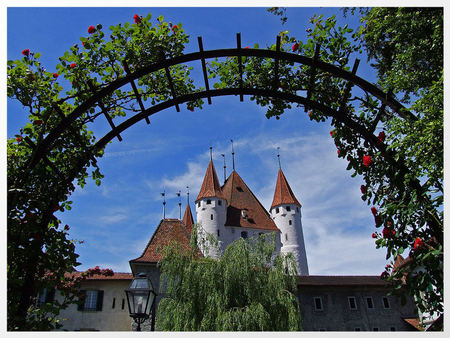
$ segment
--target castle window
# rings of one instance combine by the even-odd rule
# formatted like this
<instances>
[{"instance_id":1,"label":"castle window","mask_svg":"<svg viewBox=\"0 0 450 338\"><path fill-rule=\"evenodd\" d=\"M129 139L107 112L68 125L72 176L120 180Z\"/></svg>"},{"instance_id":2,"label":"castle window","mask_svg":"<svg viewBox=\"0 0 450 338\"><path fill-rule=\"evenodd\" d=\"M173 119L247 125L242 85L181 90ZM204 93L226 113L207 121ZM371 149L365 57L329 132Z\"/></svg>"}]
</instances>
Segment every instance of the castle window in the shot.
<instances>
[{"instance_id":1,"label":"castle window","mask_svg":"<svg viewBox=\"0 0 450 338\"><path fill-rule=\"evenodd\" d=\"M297 212L299 212L299 208L298 207L296 208Z\"/></svg>"},{"instance_id":2,"label":"castle window","mask_svg":"<svg viewBox=\"0 0 450 338\"><path fill-rule=\"evenodd\" d=\"M354 297L348 297L349 306L351 310L356 310L357 308L356 302L356 298Z\"/></svg>"},{"instance_id":3,"label":"castle window","mask_svg":"<svg viewBox=\"0 0 450 338\"><path fill-rule=\"evenodd\" d=\"M213 214L211 214L211 220L213 220Z\"/></svg>"},{"instance_id":4,"label":"castle window","mask_svg":"<svg viewBox=\"0 0 450 338\"><path fill-rule=\"evenodd\" d=\"M289 225L292 225L292 220L289 220Z\"/></svg>"},{"instance_id":5,"label":"castle window","mask_svg":"<svg viewBox=\"0 0 450 338\"><path fill-rule=\"evenodd\" d=\"M112 307L114 310L115 306L115 300L117 299L113 298Z\"/></svg>"},{"instance_id":6,"label":"castle window","mask_svg":"<svg viewBox=\"0 0 450 338\"><path fill-rule=\"evenodd\" d=\"M55 295L55 289L51 289L50 291L46 288L44 288L37 298L37 307L39 307L44 304L47 303L52 303L54 299Z\"/></svg>"},{"instance_id":7,"label":"castle window","mask_svg":"<svg viewBox=\"0 0 450 338\"><path fill-rule=\"evenodd\" d=\"M104 291L102 290L81 290L81 293L85 295L85 297L84 304L79 304L78 309L80 311L101 311L102 309L103 297Z\"/></svg>"},{"instance_id":8,"label":"castle window","mask_svg":"<svg viewBox=\"0 0 450 338\"><path fill-rule=\"evenodd\" d=\"M279 208L277 206L276 211L276 213L279 213Z\"/></svg>"},{"instance_id":9,"label":"castle window","mask_svg":"<svg viewBox=\"0 0 450 338\"><path fill-rule=\"evenodd\" d=\"M123 310L125 306L125 300L123 297L121 307L122 311Z\"/></svg>"},{"instance_id":10,"label":"castle window","mask_svg":"<svg viewBox=\"0 0 450 338\"><path fill-rule=\"evenodd\" d=\"M246 239L248 238L248 234L247 231L242 231L241 234L241 238Z\"/></svg>"},{"instance_id":11,"label":"castle window","mask_svg":"<svg viewBox=\"0 0 450 338\"><path fill-rule=\"evenodd\" d=\"M322 298L320 297L314 297L314 305L315 311L323 311L323 309Z\"/></svg>"},{"instance_id":12,"label":"castle window","mask_svg":"<svg viewBox=\"0 0 450 338\"><path fill-rule=\"evenodd\" d=\"M366 302L368 310L369 309L373 309L374 307L373 301L372 297L366 297Z\"/></svg>"},{"instance_id":13,"label":"castle window","mask_svg":"<svg viewBox=\"0 0 450 338\"><path fill-rule=\"evenodd\" d=\"M217 235L219 238L220 234L220 230L217 230Z\"/></svg>"},{"instance_id":14,"label":"castle window","mask_svg":"<svg viewBox=\"0 0 450 338\"><path fill-rule=\"evenodd\" d=\"M222 205L222 201L220 200L218 200L218 205L221 206Z\"/></svg>"},{"instance_id":15,"label":"castle window","mask_svg":"<svg viewBox=\"0 0 450 338\"><path fill-rule=\"evenodd\" d=\"M207 200L207 204L211 204L211 200Z\"/></svg>"},{"instance_id":16,"label":"castle window","mask_svg":"<svg viewBox=\"0 0 450 338\"><path fill-rule=\"evenodd\" d=\"M285 240L288 241L288 236L289 235L285 234Z\"/></svg>"},{"instance_id":17,"label":"castle window","mask_svg":"<svg viewBox=\"0 0 450 338\"><path fill-rule=\"evenodd\" d=\"M200 200L197 204L198 208L200 208L201 204Z\"/></svg>"},{"instance_id":18,"label":"castle window","mask_svg":"<svg viewBox=\"0 0 450 338\"><path fill-rule=\"evenodd\" d=\"M286 206L286 210L288 211L292 211L291 210L290 206Z\"/></svg>"},{"instance_id":19,"label":"castle window","mask_svg":"<svg viewBox=\"0 0 450 338\"><path fill-rule=\"evenodd\" d=\"M387 309L391 308L390 307L389 301L387 297L383 297L382 299L384 308Z\"/></svg>"}]
</instances>

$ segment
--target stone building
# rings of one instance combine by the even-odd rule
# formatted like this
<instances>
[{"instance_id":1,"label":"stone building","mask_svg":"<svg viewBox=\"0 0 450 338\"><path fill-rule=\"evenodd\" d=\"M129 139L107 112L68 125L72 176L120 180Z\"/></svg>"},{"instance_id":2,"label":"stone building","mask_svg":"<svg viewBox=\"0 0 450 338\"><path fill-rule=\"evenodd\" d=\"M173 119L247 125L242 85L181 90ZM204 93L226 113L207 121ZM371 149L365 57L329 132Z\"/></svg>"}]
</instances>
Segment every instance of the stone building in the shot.
<instances>
[{"instance_id":1,"label":"stone building","mask_svg":"<svg viewBox=\"0 0 450 338\"><path fill-rule=\"evenodd\" d=\"M247 238L264 233L275 233L277 251L284 253L292 253L295 258L298 272L299 299L304 331L396 331L417 330L418 318L413 300L409 298L405 306L401 306L398 298L388 295L388 284L378 276L317 276L309 275L301 218L301 205L293 193L281 168L279 170L272 203L268 212L234 169L221 187L212 160L208 165L200 191L195 201L196 221L200 239L208 234L217 238L219 244L216 249L198 246L203 254L218 258L227 245L240 238ZM116 274L112 277L85 281L82 287L92 294L102 295L103 305L95 310L92 299L89 309L71 308L61 315L67 318L63 330L132 330L132 324L127 307L123 307L125 292L132 278L140 273L145 273L151 281L156 291L159 291L159 282L160 272L157 264L161 258L161 249L171 241L176 241L182 246L189 246L194 223L189 200L182 220L164 218L159 224L139 258L130 260L131 274ZM149 330L149 320L143 326L143 330ZM158 294L156 304L165 295Z\"/></svg>"}]
</instances>

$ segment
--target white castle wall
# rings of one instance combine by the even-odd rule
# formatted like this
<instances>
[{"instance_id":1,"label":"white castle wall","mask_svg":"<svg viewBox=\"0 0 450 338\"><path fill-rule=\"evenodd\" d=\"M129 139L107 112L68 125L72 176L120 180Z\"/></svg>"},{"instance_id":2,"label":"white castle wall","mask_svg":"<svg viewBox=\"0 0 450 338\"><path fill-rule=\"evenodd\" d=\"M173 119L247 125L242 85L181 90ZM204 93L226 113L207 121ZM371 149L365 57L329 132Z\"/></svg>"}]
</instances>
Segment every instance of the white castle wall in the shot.
<instances>
[{"instance_id":1,"label":"white castle wall","mask_svg":"<svg viewBox=\"0 0 450 338\"><path fill-rule=\"evenodd\" d=\"M281 241L281 253L292 253L297 263L297 268L299 275L309 275L306 253L301 220L301 207L294 204L282 204L271 209L271 214L276 226L280 229L281 233L280 237Z\"/></svg>"},{"instance_id":2,"label":"white castle wall","mask_svg":"<svg viewBox=\"0 0 450 338\"><path fill-rule=\"evenodd\" d=\"M219 257L224 247L222 237L225 233L224 225L226 221L226 200L215 197L209 197L207 198L203 198L197 201L196 205L197 223L198 225L200 249L204 255L216 258ZM210 234L219 240L218 250L208 247L208 248L201 244L202 240L206 240L206 234Z\"/></svg>"}]
</instances>

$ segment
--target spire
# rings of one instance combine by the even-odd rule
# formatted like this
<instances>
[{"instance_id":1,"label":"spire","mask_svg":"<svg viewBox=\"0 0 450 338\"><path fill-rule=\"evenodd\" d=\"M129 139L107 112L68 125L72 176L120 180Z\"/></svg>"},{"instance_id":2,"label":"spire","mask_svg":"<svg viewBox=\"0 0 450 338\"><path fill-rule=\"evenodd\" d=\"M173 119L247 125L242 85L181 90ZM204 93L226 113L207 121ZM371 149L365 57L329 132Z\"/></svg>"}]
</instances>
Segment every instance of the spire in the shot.
<instances>
[{"instance_id":1,"label":"spire","mask_svg":"<svg viewBox=\"0 0 450 338\"><path fill-rule=\"evenodd\" d=\"M234 156L235 152L234 154L234 148L233 141L234 140L230 139L232 146L232 157L233 171L235 170L235 165Z\"/></svg>"},{"instance_id":2,"label":"spire","mask_svg":"<svg viewBox=\"0 0 450 338\"><path fill-rule=\"evenodd\" d=\"M184 216L182 221L186 227L190 234L192 232L192 228L194 223L193 217L189 203L188 203L185 210Z\"/></svg>"},{"instance_id":3,"label":"spire","mask_svg":"<svg viewBox=\"0 0 450 338\"><path fill-rule=\"evenodd\" d=\"M279 153L280 147L277 147L278 153L277 155L278 159L279 169L281 169L280 153L280 151Z\"/></svg>"},{"instance_id":4,"label":"spire","mask_svg":"<svg viewBox=\"0 0 450 338\"><path fill-rule=\"evenodd\" d=\"M161 194L163 198L163 219L165 219L165 207L166 203L165 198L165 188L163 193L161 193Z\"/></svg>"},{"instance_id":5,"label":"spire","mask_svg":"<svg viewBox=\"0 0 450 338\"><path fill-rule=\"evenodd\" d=\"M226 167L225 154L221 154L222 158L223 156L224 162L224 168L223 166L224 170L224 183L226 180Z\"/></svg>"},{"instance_id":6,"label":"spire","mask_svg":"<svg viewBox=\"0 0 450 338\"><path fill-rule=\"evenodd\" d=\"M270 208L271 209L276 206L282 204L295 204L301 207L301 205L296 198L289 185L285 177L283 172L280 167L278 174L275 190L274 196L272 204Z\"/></svg>"},{"instance_id":7,"label":"spire","mask_svg":"<svg viewBox=\"0 0 450 338\"><path fill-rule=\"evenodd\" d=\"M181 196L180 198L181 194L181 191L179 191L178 190L177 195L179 199L179 204L178 202L179 208L179 218L181 221L181 203L182 205L181 200Z\"/></svg>"},{"instance_id":8,"label":"spire","mask_svg":"<svg viewBox=\"0 0 450 338\"><path fill-rule=\"evenodd\" d=\"M216 197L220 198L225 199L225 198L222 192L212 160L210 160L203 182L203 183L198 196L195 202L202 198L212 197Z\"/></svg>"}]
</instances>

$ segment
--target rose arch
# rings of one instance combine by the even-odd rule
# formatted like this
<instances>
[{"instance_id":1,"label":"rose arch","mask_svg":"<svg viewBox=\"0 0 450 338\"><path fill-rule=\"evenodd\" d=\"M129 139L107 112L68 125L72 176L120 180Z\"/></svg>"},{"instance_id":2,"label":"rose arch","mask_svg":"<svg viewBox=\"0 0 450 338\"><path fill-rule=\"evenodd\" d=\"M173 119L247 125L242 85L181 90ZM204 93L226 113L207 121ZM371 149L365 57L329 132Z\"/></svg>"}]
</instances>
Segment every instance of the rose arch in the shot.
<instances>
[{"instance_id":1,"label":"rose arch","mask_svg":"<svg viewBox=\"0 0 450 338\"><path fill-rule=\"evenodd\" d=\"M278 36L274 45L268 49L242 47L239 33L236 48L211 50L204 50L202 40L198 38L199 52L183 54L183 49L188 40L180 24L171 27L159 17L155 26L150 25L150 17L136 16L134 25L114 26L110 38L106 40L101 25L88 27L89 37L81 39L83 47L76 45L60 59L59 72L54 74L47 73L38 61L39 55L26 50L22 61L8 62L8 95L19 100L30 110L32 121L15 140L9 140L8 162L8 316L15 325L28 316L33 296L46 285L65 287L71 292L75 284L70 285L63 275L77 264L73 244L66 239L64 230L58 230L59 220L52 214L61 208L70 208L69 196L75 179L83 185L90 164L95 168L92 176L96 181L102 178L95 158L101 156L108 143L115 137L122 141L121 132L144 119L149 125L151 116L165 109L187 104L187 109L201 108L204 99L211 105L215 96L238 95L242 101L246 95L262 106L269 105L267 117L278 116L293 104L309 112L310 120L323 121L331 117L334 128L332 133L340 157L347 157L350 169L365 177L366 185L361 187L363 198L383 206L383 210L372 209L377 227L387 229L377 236L377 246L387 246L389 255L400 254L421 233L420 228L425 225L435 240L434 251L443 244L442 227L431 200L418 177L412 177L401 155L388 147L384 133L374 134L377 127L395 116L413 122L418 118L396 100L392 92L386 92L356 75L359 62L357 58L351 69L344 62L334 62L320 44L301 50L296 43L289 52L287 36ZM421 206L416 210L423 223L407 223L399 206L403 201L403 194L414 194ZM88 126L105 117L112 129L96 140L88 130ZM195 88L187 62L200 62L205 88ZM59 97L62 88L56 79L63 74L73 87L64 98ZM376 198L383 191L392 201L384 203ZM125 117L118 125L115 117ZM384 170L375 172L374 165ZM51 266L53 276L47 275ZM44 282L36 282L38 275ZM399 235L413 233L412 237ZM385 189L392 189L392 194L387 193ZM354 101L361 103L355 108ZM31 226L24 230L25 223ZM436 254L437 260L443 257Z\"/></svg>"}]
</instances>

